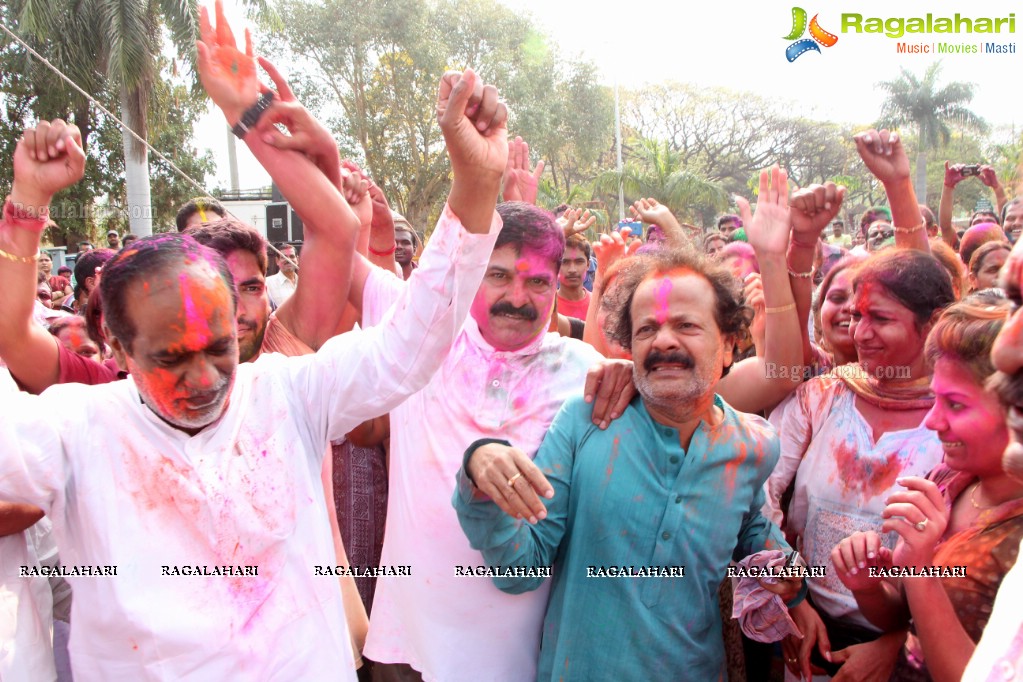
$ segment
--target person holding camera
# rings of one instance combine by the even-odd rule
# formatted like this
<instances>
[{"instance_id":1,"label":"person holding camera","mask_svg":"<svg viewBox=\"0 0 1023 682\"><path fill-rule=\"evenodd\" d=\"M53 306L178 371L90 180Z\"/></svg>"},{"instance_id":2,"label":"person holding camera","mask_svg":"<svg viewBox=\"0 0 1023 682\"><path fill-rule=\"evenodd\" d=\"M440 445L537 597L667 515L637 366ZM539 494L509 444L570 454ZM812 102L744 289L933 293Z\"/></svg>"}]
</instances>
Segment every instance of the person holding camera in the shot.
<instances>
[{"instance_id":1,"label":"person holding camera","mask_svg":"<svg viewBox=\"0 0 1023 682\"><path fill-rule=\"evenodd\" d=\"M995 197L996 210L990 212L975 214L971 219L971 227L975 218L982 222L1000 222L999 217L1003 206L1006 202L1006 195L994 169L990 165L972 164L950 164L946 160L945 167L945 175L939 207L939 226L941 231L942 239L953 248L958 248L959 238L952 224L953 204L953 196L956 185L967 177L977 177L987 186L993 190Z\"/></svg>"}]
</instances>

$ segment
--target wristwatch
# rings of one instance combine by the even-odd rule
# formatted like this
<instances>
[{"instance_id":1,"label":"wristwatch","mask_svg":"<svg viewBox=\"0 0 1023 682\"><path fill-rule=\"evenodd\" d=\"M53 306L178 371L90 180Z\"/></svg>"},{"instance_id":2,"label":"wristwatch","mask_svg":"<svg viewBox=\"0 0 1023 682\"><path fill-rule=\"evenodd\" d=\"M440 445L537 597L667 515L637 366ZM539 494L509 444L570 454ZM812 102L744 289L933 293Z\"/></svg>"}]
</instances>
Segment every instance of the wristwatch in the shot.
<instances>
[{"instance_id":1,"label":"wristwatch","mask_svg":"<svg viewBox=\"0 0 1023 682\"><path fill-rule=\"evenodd\" d=\"M251 107L244 112L240 120L232 127L232 131L239 139L243 139L249 130L256 124L263 113L270 106L274 99L274 95L271 91L270 93L263 93Z\"/></svg>"}]
</instances>

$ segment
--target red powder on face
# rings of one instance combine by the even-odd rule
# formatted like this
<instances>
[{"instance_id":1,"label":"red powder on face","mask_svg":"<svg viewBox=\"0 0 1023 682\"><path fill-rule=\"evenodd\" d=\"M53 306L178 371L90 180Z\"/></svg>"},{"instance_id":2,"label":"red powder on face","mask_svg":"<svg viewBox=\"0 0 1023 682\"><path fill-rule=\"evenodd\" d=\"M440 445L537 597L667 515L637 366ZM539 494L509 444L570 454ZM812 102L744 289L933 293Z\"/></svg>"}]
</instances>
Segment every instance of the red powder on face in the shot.
<instances>
[{"instance_id":1,"label":"red powder on face","mask_svg":"<svg viewBox=\"0 0 1023 682\"><path fill-rule=\"evenodd\" d=\"M855 492L867 499L880 495L890 489L902 472L902 462L897 453L891 453L880 459L866 458L859 457L855 448L844 442L835 445L834 454L841 484L846 492Z\"/></svg>"},{"instance_id":2,"label":"red powder on face","mask_svg":"<svg viewBox=\"0 0 1023 682\"><path fill-rule=\"evenodd\" d=\"M206 287L199 286L183 271L179 276L180 289L184 311L184 327L180 345L182 349L191 350L198 350L205 347L209 343L213 336L209 326L211 318L215 311L213 304L216 297L209 295L213 293Z\"/></svg>"},{"instance_id":3,"label":"red powder on face","mask_svg":"<svg viewBox=\"0 0 1023 682\"><path fill-rule=\"evenodd\" d=\"M525 272L529 270L529 262L523 258L516 261L515 266L517 272Z\"/></svg>"}]
</instances>

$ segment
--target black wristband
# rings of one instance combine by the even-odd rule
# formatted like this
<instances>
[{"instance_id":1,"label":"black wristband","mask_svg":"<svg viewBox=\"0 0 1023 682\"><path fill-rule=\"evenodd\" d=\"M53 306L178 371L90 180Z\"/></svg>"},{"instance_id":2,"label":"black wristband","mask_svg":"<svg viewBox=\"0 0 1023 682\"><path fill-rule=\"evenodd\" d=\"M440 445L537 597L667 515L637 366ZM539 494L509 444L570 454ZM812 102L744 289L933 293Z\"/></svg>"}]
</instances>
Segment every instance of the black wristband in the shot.
<instances>
[{"instance_id":1,"label":"black wristband","mask_svg":"<svg viewBox=\"0 0 1023 682\"><path fill-rule=\"evenodd\" d=\"M232 127L232 131L238 138L243 139L247 133L258 121L265 110L269 108L274 99L274 94L270 92L268 93L263 93L251 107L244 112L240 120Z\"/></svg>"},{"instance_id":2,"label":"black wristband","mask_svg":"<svg viewBox=\"0 0 1023 682\"><path fill-rule=\"evenodd\" d=\"M469 473L467 467L469 460L477 448L490 444L499 444L507 447L511 447L511 443L505 440L490 438L483 438L475 441L468 447L463 456L463 464L462 469L466 477L475 486L477 485Z\"/></svg>"}]
</instances>

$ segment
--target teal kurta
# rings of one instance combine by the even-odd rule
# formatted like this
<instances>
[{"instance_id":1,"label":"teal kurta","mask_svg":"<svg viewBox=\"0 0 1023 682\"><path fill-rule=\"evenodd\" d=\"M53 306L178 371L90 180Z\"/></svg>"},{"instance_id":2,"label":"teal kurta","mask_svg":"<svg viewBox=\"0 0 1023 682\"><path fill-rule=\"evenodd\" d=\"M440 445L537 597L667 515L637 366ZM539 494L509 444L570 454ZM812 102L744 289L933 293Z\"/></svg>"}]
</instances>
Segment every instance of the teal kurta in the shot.
<instances>
[{"instance_id":1,"label":"teal kurta","mask_svg":"<svg viewBox=\"0 0 1023 682\"><path fill-rule=\"evenodd\" d=\"M764 548L789 550L780 531L759 513L764 502L763 485L779 456L778 438L766 419L735 411L716 395L715 402L725 417L716 428L702 423L694 433L688 452L682 449L678 430L655 423L639 396L605 432L591 424L591 408L579 397L566 402L554 420L535 459L556 493L547 501L548 517L534 526L509 517L490 501L473 500L473 488L462 470L453 501L465 534L492 567L553 567L553 588L543 627L538 680L629 680L670 679L713 680L724 677L724 654L717 591L731 559L738 560ZM684 566L684 577L587 577L604 569ZM514 593L535 589L544 578L504 577L493 580L500 589Z\"/></svg>"}]
</instances>

